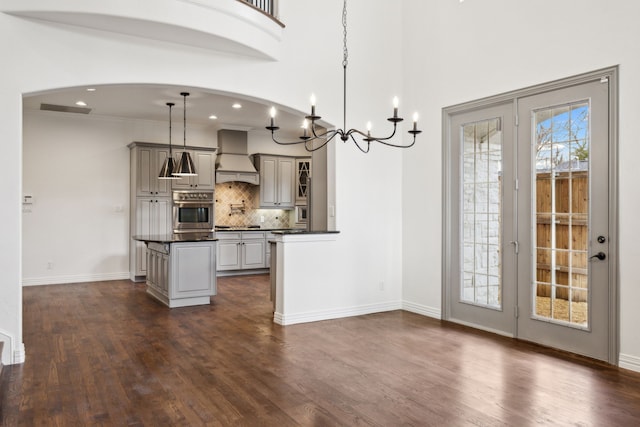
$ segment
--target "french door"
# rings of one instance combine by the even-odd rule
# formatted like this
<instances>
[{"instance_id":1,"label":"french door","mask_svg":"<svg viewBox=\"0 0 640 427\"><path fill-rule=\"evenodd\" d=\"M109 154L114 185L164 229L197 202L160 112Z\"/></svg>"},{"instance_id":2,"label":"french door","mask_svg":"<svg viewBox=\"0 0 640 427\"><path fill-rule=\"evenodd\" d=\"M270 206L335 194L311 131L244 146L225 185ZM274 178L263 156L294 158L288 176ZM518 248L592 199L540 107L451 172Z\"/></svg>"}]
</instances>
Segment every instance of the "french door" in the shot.
<instances>
[{"instance_id":1,"label":"french door","mask_svg":"<svg viewBox=\"0 0 640 427\"><path fill-rule=\"evenodd\" d=\"M515 195L511 187L515 177L514 159L515 155L513 117L513 102L456 114L451 121L451 153L452 157L451 172L458 179L455 185L458 197L451 199L453 213L458 220L456 226L451 228L450 240L452 244L451 270L456 286L450 287L451 299L449 314L451 318L472 325L481 325L485 329L508 335L516 334L513 320L516 300L516 258L514 252L507 250L510 242L515 241Z\"/></svg>"},{"instance_id":2,"label":"french door","mask_svg":"<svg viewBox=\"0 0 640 427\"><path fill-rule=\"evenodd\" d=\"M612 145L611 73L596 73L574 81L518 92L484 103L475 103L468 109L459 107L445 112L448 132L445 149L447 157L445 220L445 261L444 318L614 363L616 359L616 283L611 258L615 253L612 213L615 207L611 169L615 152Z\"/></svg>"},{"instance_id":3,"label":"french door","mask_svg":"<svg viewBox=\"0 0 640 427\"><path fill-rule=\"evenodd\" d=\"M608 80L607 78L524 98L518 100L518 140L523 147L518 154L519 181L523 182L523 197L519 197L519 242L525 256L519 257L518 306L522 308L522 314L518 319L518 337L603 360L608 360L609 307L609 172L609 149Z\"/></svg>"}]
</instances>

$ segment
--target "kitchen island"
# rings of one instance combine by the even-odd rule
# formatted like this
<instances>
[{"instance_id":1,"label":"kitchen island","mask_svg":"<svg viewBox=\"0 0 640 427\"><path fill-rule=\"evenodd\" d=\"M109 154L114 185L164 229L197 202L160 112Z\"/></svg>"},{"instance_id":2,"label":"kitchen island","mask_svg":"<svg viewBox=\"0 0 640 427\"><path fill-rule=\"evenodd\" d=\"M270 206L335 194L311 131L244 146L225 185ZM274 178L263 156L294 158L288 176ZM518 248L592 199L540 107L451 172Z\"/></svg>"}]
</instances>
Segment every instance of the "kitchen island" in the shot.
<instances>
[{"instance_id":1,"label":"kitchen island","mask_svg":"<svg viewBox=\"0 0 640 427\"><path fill-rule=\"evenodd\" d=\"M147 293L171 308L198 305L210 304L210 297L216 294L216 238L215 233L174 233L163 235L136 235L131 238L135 240L144 242L147 247L147 274L146 279Z\"/></svg>"}]
</instances>

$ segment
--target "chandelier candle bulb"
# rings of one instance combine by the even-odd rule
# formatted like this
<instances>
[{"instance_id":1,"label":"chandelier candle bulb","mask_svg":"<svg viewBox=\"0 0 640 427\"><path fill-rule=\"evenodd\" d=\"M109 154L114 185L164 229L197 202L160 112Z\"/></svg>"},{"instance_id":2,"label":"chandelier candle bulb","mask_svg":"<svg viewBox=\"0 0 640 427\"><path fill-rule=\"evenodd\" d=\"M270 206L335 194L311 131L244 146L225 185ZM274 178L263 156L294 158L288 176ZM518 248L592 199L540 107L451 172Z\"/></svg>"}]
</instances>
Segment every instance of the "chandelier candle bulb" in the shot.
<instances>
[{"instance_id":1,"label":"chandelier candle bulb","mask_svg":"<svg viewBox=\"0 0 640 427\"><path fill-rule=\"evenodd\" d=\"M398 112L399 100L397 96L393 98L393 103L394 113L393 117L396 118L398 117Z\"/></svg>"},{"instance_id":2,"label":"chandelier candle bulb","mask_svg":"<svg viewBox=\"0 0 640 427\"><path fill-rule=\"evenodd\" d=\"M274 119L276 115L276 111L275 107L272 107L270 111L270 126L273 127L274 127Z\"/></svg>"},{"instance_id":3,"label":"chandelier candle bulb","mask_svg":"<svg viewBox=\"0 0 640 427\"><path fill-rule=\"evenodd\" d=\"M417 122L419 117L417 112L416 111L413 115L413 130L416 131L417 131Z\"/></svg>"},{"instance_id":4,"label":"chandelier candle bulb","mask_svg":"<svg viewBox=\"0 0 640 427\"><path fill-rule=\"evenodd\" d=\"M315 94L312 94L310 98L311 108L311 116L315 116L315 112L316 100Z\"/></svg>"}]
</instances>

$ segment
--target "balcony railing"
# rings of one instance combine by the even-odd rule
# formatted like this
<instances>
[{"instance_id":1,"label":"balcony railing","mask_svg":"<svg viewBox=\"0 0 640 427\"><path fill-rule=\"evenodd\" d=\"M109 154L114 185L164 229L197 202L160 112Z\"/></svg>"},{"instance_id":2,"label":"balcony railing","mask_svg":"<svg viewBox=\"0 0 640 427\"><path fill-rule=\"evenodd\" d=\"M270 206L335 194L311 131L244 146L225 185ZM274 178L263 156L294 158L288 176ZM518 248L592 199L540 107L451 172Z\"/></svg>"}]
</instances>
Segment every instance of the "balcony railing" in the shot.
<instances>
[{"instance_id":1,"label":"balcony railing","mask_svg":"<svg viewBox=\"0 0 640 427\"><path fill-rule=\"evenodd\" d=\"M261 12L268 16L283 27L285 26L278 19L278 0L236 0L248 5Z\"/></svg>"}]
</instances>

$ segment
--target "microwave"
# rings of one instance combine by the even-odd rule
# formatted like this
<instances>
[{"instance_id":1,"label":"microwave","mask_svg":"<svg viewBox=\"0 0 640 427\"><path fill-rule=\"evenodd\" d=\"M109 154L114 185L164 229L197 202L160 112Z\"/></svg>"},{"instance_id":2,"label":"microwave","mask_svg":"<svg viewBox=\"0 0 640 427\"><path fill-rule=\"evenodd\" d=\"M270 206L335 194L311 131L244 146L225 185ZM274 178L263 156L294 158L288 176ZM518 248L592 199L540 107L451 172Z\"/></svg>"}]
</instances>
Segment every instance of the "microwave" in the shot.
<instances>
[{"instance_id":1,"label":"microwave","mask_svg":"<svg viewBox=\"0 0 640 427\"><path fill-rule=\"evenodd\" d=\"M295 223L298 224L307 224L308 222L308 207L306 206L296 206L295 209Z\"/></svg>"}]
</instances>

